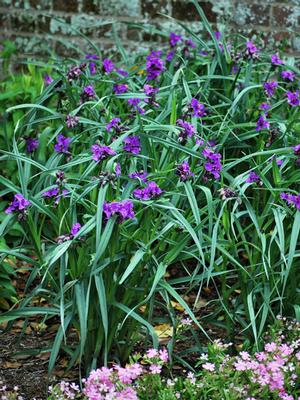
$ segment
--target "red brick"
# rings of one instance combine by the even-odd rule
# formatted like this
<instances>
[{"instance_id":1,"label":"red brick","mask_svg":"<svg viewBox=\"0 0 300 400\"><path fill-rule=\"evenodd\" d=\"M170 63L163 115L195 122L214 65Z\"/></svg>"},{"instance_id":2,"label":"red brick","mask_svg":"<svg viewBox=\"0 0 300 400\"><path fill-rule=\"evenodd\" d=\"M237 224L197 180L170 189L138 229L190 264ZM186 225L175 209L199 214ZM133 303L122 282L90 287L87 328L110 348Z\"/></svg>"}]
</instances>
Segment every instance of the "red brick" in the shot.
<instances>
[{"instance_id":1,"label":"red brick","mask_svg":"<svg viewBox=\"0 0 300 400\"><path fill-rule=\"evenodd\" d=\"M26 13L27 14L15 14L11 15L11 29L17 31L15 32L31 33L35 32L35 17L31 15Z\"/></svg>"},{"instance_id":2,"label":"red brick","mask_svg":"<svg viewBox=\"0 0 300 400\"><path fill-rule=\"evenodd\" d=\"M78 10L78 0L53 0L53 9L56 11L71 12L76 13Z\"/></svg>"},{"instance_id":3,"label":"red brick","mask_svg":"<svg viewBox=\"0 0 300 400\"><path fill-rule=\"evenodd\" d=\"M168 8L168 0L142 0L141 3L142 12L143 16L151 18L158 18L162 16L158 13L163 13L167 14Z\"/></svg>"},{"instance_id":4,"label":"red brick","mask_svg":"<svg viewBox=\"0 0 300 400\"><path fill-rule=\"evenodd\" d=\"M294 11L294 7L282 6L273 6L272 13L272 23L275 28L279 26L279 27L286 28L296 27L300 25L300 21L299 16L295 21L291 16L292 12Z\"/></svg>"},{"instance_id":5,"label":"red brick","mask_svg":"<svg viewBox=\"0 0 300 400\"><path fill-rule=\"evenodd\" d=\"M178 20L191 21L199 21L200 17L197 10L192 2L187 2L183 0L172 0L172 16ZM201 6L206 16L210 22L216 22L217 16L212 10L213 6L211 2L199 2L200 8Z\"/></svg>"}]
</instances>

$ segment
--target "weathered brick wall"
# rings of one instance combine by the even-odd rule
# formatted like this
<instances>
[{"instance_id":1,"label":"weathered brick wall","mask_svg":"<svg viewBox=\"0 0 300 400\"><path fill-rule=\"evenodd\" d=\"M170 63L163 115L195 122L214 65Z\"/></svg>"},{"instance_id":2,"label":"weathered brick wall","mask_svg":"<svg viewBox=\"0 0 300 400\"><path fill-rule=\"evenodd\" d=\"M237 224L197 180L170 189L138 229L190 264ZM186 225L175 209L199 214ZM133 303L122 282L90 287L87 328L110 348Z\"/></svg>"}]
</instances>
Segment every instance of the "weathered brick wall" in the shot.
<instances>
[{"instance_id":1,"label":"weathered brick wall","mask_svg":"<svg viewBox=\"0 0 300 400\"><path fill-rule=\"evenodd\" d=\"M138 22L153 23L158 29L174 30L174 21L160 14L165 14L188 24L191 29L200 32L202 27L197 13L192 3L188 0L0 0L0 39L7 38L13 39L23 55L34 54L44 54L50 51L73 54L76 48L80 47L87 51L87 44L79 34L79 30L91 39L98 46L104 49L112 48L113 38L111 29L113 25L124 43L130 48L135 49L139 46L149 46L149 43L162 40L155 32L146 32L131 25ZM246 36L260 40L271 46L283 46L287 52L300 54L300 38L298 34L300 27L300 0L284 0L280 1L264 0L206 0L198 2L206 12L207 18L219 28L225 26L229 29L240 32Z\"/></svg>"}]
</instances>

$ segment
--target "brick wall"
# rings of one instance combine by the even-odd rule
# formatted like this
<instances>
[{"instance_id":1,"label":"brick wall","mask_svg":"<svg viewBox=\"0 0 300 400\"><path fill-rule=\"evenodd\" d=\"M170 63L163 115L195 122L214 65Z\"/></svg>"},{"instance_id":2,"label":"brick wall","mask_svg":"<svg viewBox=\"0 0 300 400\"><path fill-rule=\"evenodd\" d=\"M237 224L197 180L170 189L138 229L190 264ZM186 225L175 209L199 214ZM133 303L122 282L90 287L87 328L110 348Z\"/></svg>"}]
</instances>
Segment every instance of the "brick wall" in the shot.
<instances>
[{"instance_id":1,"label":"brick wall","mask_svg":"<svg viewBox=\"0 0 300 400\"><path fill-rule=\"evenodd\" d=\"M87 52L88 46L85 40L80 36L79 31L90 38L95 44L103 49L111 50L113 45L112 25L124 43L133 50L140 46L148 46L152 42L164 40L152 28L148 27L148 31L137 29L133 24L139 22L146 24L150 22L158 29L164 29L168 31L174 30L174 21L160 14L165 14L188 24L190 28L197 32L201 32L202 26L193 4L188 0L0 0L0 40L7 38L12 39L20 50L18 54L26 56L33 54L47 54L52 51L60 53L73 55L79 47ZM219 29L225 26L229 29L233 30L264 43L268 46L280 46L290 53L300 54L300 37L298 33L300 29L300 0L284 0L280 1L264 0L204 0L199 2L211 22Z\"/></svg>"}]
</instances>

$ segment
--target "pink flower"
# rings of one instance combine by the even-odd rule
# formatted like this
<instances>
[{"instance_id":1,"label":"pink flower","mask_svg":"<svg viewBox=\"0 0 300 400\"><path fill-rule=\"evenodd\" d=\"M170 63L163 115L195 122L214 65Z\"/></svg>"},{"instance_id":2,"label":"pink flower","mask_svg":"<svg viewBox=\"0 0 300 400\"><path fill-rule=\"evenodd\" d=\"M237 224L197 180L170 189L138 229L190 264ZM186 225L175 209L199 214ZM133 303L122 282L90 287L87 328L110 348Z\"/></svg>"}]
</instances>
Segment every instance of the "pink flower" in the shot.
<instances>
[{"instance_id":1,"label":"pink flower","mask_svg":"<svg viewBox=\"0 0 300 400\"><path fill-rule=\"evenodd\" d=\"M247 363L244 361L240 359L238 361L233 364L236 370L239 371L245 371L247 368Z\"/></svg>"},{"instance_id":2,"label":"pink flower","mask_svg":"<svg viewBox=\"0 0 300 400\"><path fill-rule=\"evenodd\" d=\"M274 352L277 348L277 344L274 342L270 342L272 343L267 343L265 346L265 351L270 352Z\"/></svg>"},{"instance_id":3,"label":"pink flower","mask_svg":"<svg viewBox=\"0 0 300 400\"><path fill-rule=\"evenodd\" d=\"M161 372L162 366L156 364L152 364L149 369L150 369L151 374L160 374Z\"/></svg>"},{"instance_id":4,"label":"pink flower","mask_svg":"<svg viewBox=\"0 0 300 400\"><path fill-rule=\"evenodd\" d=\"M164 348L164 349L159 350L159 356L160 360L166 363L166 361L167 363L169 358L167 349Z\"/></svg>"},{"instance_id":5,"label":"pink flower","mask_svg":"<svg viewBox=\"0 0 300 400\"><path fill-rule=\"evenodd\" d=\"M146 356L149 358L154 358L158 356L158 351L156 349L152 348L150 349L146 352Z\"/></svg>"},{"instance_id":6,"label":"pink flower","mask_svg":"<svg viewBox=\"0 0 300 400\"><path fill-rule=\"evenodd\" d=\"M204 369L213 372L211 371L215 371L215 365L212 363L208 362L203 364L202 363L202 368Z\"/></svg>"}]
</instances>

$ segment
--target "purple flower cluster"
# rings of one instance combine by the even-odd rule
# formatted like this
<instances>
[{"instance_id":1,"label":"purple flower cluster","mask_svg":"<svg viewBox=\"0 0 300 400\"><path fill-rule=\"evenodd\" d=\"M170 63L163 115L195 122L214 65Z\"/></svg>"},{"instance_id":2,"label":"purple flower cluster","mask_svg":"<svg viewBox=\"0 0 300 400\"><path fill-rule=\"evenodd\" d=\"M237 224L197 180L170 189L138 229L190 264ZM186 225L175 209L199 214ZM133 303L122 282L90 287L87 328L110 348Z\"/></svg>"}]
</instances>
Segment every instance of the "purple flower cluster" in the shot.
<instances>
[{"instance_id":1,"label":"purple flower cluster","mask_svg":"<svg viewBox=\"0 0 300 400\"><path fill-rule=\"evenodd\" d=\"M60 243L62 243L66 241L74 239L75 235L79 232L81 228L81 224L77 222L78 223L74 223L72 226L69 234L62 235L57 238L57 242Z\"/></svg>"},{"instance_id":2,"label":"purple flower cluster","mask_svg":"<svg viewBox=\"0 0 300 400\"><path fill-rule=\"evenodd\" d=\"M97 74L96 73L96 65L95 61L99 59L98 55L94 54L87 54L85 58L87 59L85 60L92 60L89 63L89 68L91 75Z\"/></svg>"},{"instance_id":3,"label":"purple flower cluster","mask_svg":"<svg viewBox=\"0 0 300 400\"><path fill-rule=\"evenodd\" d=\"M117 215L119 224L125 220L129 219L133 219L135 216L133 209L133 202L130 200L122 200L124 201L108 203L106 201L103 205L103 212L105 213L106 219L110 219L113 215Z\"/></svg>"},{"instance_id":4,"label":"purple flower cluster","mask_svg":"<svg viewBox=\"0 0 300 400\"><path fill-rule=\"evenodd\" d=\"M131 173L127 176L132 179L139 179L144 183L148 182L147 181L148 173L144 171L139 171L141 172L137 172Z\"/></svg>"},{"instance_id":5,"label":"purple flower cluster","mask_svg":"<svg viewBox=\"0 0 300 400\"><path fill-rule=\"evenodd\" d=\"M127 92L128 88L128 85L126 84L114 84L113 87L113 92L118 95L118 94L122 94Z\"/></svg>"},{"instance_id":6,"label":"purple flower cluster","mask_svg":"<svg viewBox=\"0 0 300 400\"><path fill-rule=\"evenodd\" d=\"M275 55L274 53L271 57L271 62L273 66L279 66L284 64L283 60L281 60L277 52Z\"/></svg>"},{"instance_id":7,"label":"purple flower cluster","mask_svg":"<svg viewBox=\"0 0 300 400\"><path fill-rule=\"evenodd\" d=\"M250 59L257 59L259 56L259 51L257 47L251 41L247 41L246 44L246 56Z\"/></svg>"},{"instance_id":8,"label":"purple flower cluster","mask_svg":"<svg viewBox=\"0 0 300 400\"><path fill-rule=\"evenodd\" d=\"M145 112L145 110L141 107L139 105L142 101L142 99L140 98L130 98L128 101L129 106L130 106L139 113L143 115Z\"/></svg>"},{"instance_id":9,"label":"purple flower cluster","mask_svg":"<svg viewBox=\"0 0 300 400\"><path fill-rule=\"evenodd\" d=\"M141 147L140 140L139 136L130 136L132 137L127 137L123 140L124 144L123 149L128 152L135 154L139 154L141 151Z\"/></svg>"},{"instance_id":10,"label":"purple flower cluster","mask_svg":"<svg viewBox=\"0 0 300 400\"><path fill-rule=\"evenodd\" d=\"M288 70L285 70L281 72L281 75L282 79L286 80L291 82L294 81L295 77L295 75L292 71Z\"/></svg>"},{"instance_id":11,"label":"purple flower cluster","mask_svg":"<svg viewBox=\"0 0 300 400\"><path fill-rule=\"evenodd\" d=\"M25 139L26 141L26 149L28 153L32 153L38 148L39 144L39 143L38 139L30 138L30 137Z\"/></svg>"},{"instance_id":12,"label":"purple flower cluster","mask_svg":"<svg viewBox=\"0 0 300 400\"><path fill-rule=\"evenodd\" d=\"M67 73L67 79L70 83L74 80L77 80L83 72L86 66L86 64L84 63L79 66L78 65L72 66L68 72Z\"/></svg>"},{"instance_id":13,"label":"purple flower cluster","mask_svg":"<svg viewBox=\"0 0 300 400\"><path fill-rule=\"evenodd\" d=\"M67 128L73 128L77 126L79 121L79 117L77 116L73 116L69 114L66 117L66 124Z\"/></svg>"},{"instance_id":14,"label":"purple flower cluster","mask_svg":"<svg viewBox=\"0 0 300 400\"><path fill-rule=\"evenodd\" d=\"M179 175L181 181L185 182L186 181L190 178L194 176L195 175L191 172L189 164L187 161L183 161L182 163L177 166L176 170L176 174Z\"/></svg>"},{"instance_id":15,"label":"purple flower cluster","mask_svg":"<svg viewBox=\"0 0 300 400\"><path fill-rule=\"evenodd\" d=\"M69 154L69 149L68 151L69 145L72 139L61 134L57 136L57 142L54 146L54 150L59 153L68 154Z\"/></svg>"},{"instance_id":16,"label":"purple flower cluster","mask_svg":"<svg viewBox=\"0 0 300 400\"><path fill-rule=\"evenodd\" d=\"M270 123L265 117L268 115L266 114L262 115L261 115L258 120L257 123L256 127L256 131L260 131L264 129L269 129L270 127Z\"/></svg>"},{"instance_id":17,"label":"purple flower cluster","mask_svg":"<svg viewBox=\"0 0 300 400\"><path fill-rule=\"evenodd\" d=\"M265 90L266 95L269 97L273 96L278 85L278 82L276 81L272 81L270 82L265 82L263 85L263 86Z\"/></svg>"},{"instance_id":18,"label":"purple flower cluster","mask_svg":"<svg viewBox=\"0 0 300 400\"><path fill-rule=\"evenodd\" d=\"M171 32L169 38L169 42L171 47L175 47L179 41L180 42L182 40L182 36L180 35L178 35L173 32Z\"/></svg>"},{"instance_id":19,"label":"purple flower cluster","mask_svg":"<svg viewBox=\"0 0 300 400\"><path fill-rule=\"evenodd\" d=\"M192 98L192 99L189 106L192 112L192 115L198 117L202 118L203 117L208 114L206 112L205 106L196 99L194 98Z\"/></svg>"},{"instance_id":20,"label":"purple flower cluster","mask_svg":"<svg viewBox=\"0 0 300 400\"><path fill-rule=\"evenodd\" d=\"M121 119L119 118L112 118L110 122L106 125L106 129L108 132L112 129L115 128L113 129L118 129L120 126Z\"/></svg>"},{"instance_id":21,"label":"purple flower cluster","mask_svg":"<svg viewBox=\"0 0 300 400\"><path fill-rule=\"evenodd\" d=\"M251 171L249 174L248 178L246 179L246 183L260 183L261 181L259 175L258 176L255 172Z\"/></svg>"},{"instance_id":22,"label":"purple flower cluster","mask_svg":"<svg viewBox=\"0 0 300 400\"><path fill-rule=\"evenodd\" d=\"M87 85L89 86L84 87L80 97L81 101L81 103L83 103L92 99L95 98L96 94L93 86L91 85Z\"/></svg>"},{"instance_id":23,"label":"purple flower cluster","mask_svg":"<svg viewBox=\"0 0 300 400\"><path fill-rule=\"evenodd\" d=\"M213 177L215 179L219 179L220 177L220 172L222 169L221 158L221 154L219 153L215 153L212 149L208 148L205 148L202 152L202 153L206 160L206 162L204 166L206 172L204 176L206 177L204 178L209 178Z\"/></svg>"},{"instance_id":24,"label":"purple flower cluster","mask_svg":"<svg viewBox=\"0 0 300 400\"><path fill-rule=\"evenodd\" d=\"M159 196L163 193L163 189L162 191L157 184L153 181L149 181L146 187L142 189L137 189L133 191L133 195L138 199L146 201Z\"/></svg>"},{"instance_id":25,"label":"purple flower cluster","mask_svg":"<svg viewBox=\"0 0 300 400\"><path fill-rule=\"evenodd\" d=\"M148 80L154 80L158 78L162 73L164 70L164 61L160 58L161 56L161 51L152 51L147 57L146 63L147 79Z\"/></svg>"},{"instance_id":26,"label":"purple flower cluster","mask_svg":"<svg viewBox=\"0 0 300 400\"><path fill-rule=\"evenodd\" d=\"M144 98L145 103L150 104L148 105L158 106L158 104L156 101L156 95L159 90L159 88L155 88L152 86L148 84L145 84L144 87L144 93L148 96L145 100Z\"/></svg>"},{"instance_id":27,"label":"purple flower cluster","mask_svg":"<svg viewBox=\"0 0 300 400\"><path fill-rule=\"evenodd\" d=\"M299 94L299 90L294 91L296 92L287 91L286 95L287 97L287 101L289 105L294 106L299 106L300 104Z\"/></svg>"},{"instance_id":28,"label":"purple flower cluster","mask_svg":"<svg viewBox=\"0 0 300 400\"><path fill-rule=\"evenodd\" d=\"M112 72L115 68L115 66L113 62L109 59L104 59L102 63L104 71L108 74Z\"/></svg>"},{"instance_id":29,"label":"purple flower cluster","mask_svg":"<svg viewBox=\"0 0 300 400\"><path fill-rule=\"evenodd\" d=\"M300 193L297 195L293 195L286 193L282 192L280 195L280 197L281 199L286 201L288 205L291 205L295 207L300 211Z\"/></svg>"},{"instance_id":30,"label":"purple flower cluster","mask_svg":"<svg viewBox=\"0 0 300 400\"><path fill-rule=\"evenodd\" d=\"M49 86L53 81L53 79L50 75L46 74L44 77L44 82L46 86Z\"/></svg>"},{"instance_id":31,"label":"purple flower cluster","mask_svg":"<svg viewBox=\"0 0 300 400\"><path fill-rule=\"evenodd\" d=\"M101 146L97 144L93 144L95 145L92 145L91 150L93 154L92 159L97 162L101 161L109 157L110 156L116 155L116 152L108 146Z\"/></svg>"},{"instance_id":32,"label":"purple flower cluster","mask_svg":"<svg viewBox=\"0 0 300 400\"><path fill-rule=\"evenodd\" d=\"M187 137L193 137L193 134L194 136L196 130L194 126L190 123L181 119L178 119L176 122L177 126L178 126L184 129L179 133L178 141L181 142L179 143L185 144L187 140Z\"/></svg>"},{"instance_id":33,"label":"purple flower cluster","mask_svg":"<svg viewBox=\"0 0 300 400\"><path fill-rule=\"evenodd\" d=\"M62 198L69 194L69 191L66 189L61 188L63 187L58 186L53 188L52 188L47 191L45 191L42 195L43 198L54 198L54 204L56 205L60 202L61 198Z\"/></svg>"},{"instance_id":34,"label":"purple flower cluster","mask_svg":"<svg viewBox=\"0 0 300 400\"><path fill-rule=\"evenodd\" d=\"M14 199L13 200L10 204L8 208L5 209L5 213L8 214L10 214L14 212L17 212L21 214L25 214L26 210L27 207L31 205L31 202L23 197L23 195L19 193L18 193L14 195Z\"/></svg>"}]
</instances>

